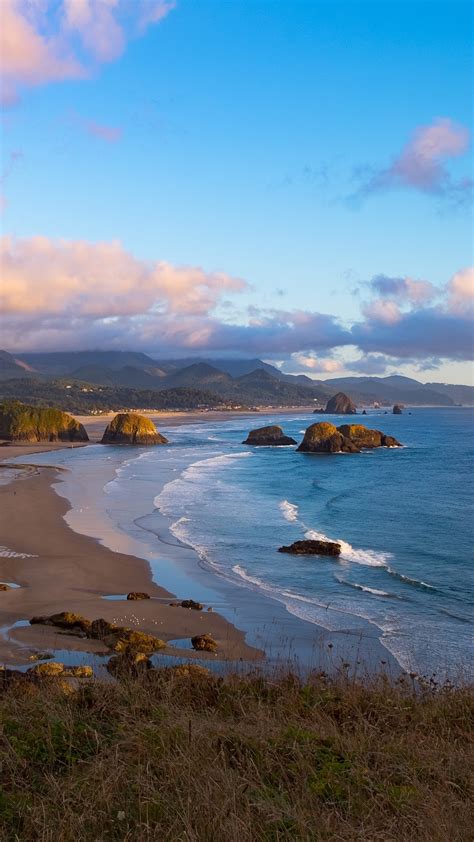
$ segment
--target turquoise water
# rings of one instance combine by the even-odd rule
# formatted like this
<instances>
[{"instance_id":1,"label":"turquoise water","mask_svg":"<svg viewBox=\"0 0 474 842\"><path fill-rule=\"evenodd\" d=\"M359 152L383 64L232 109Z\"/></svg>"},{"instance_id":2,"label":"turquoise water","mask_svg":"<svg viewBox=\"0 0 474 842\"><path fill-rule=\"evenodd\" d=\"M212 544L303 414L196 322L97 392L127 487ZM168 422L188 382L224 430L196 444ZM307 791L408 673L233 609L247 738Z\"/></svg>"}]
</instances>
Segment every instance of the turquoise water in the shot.
<instances>
[{"instance_id":1,"label":"turquoise water","mask_svg":"<svg viewBox=\"0 0 474 842\"><path fill-rule=\"evenodd\" d=\"M286 433L300 441L305 427L316 419L309 415L237 419L162 429L173 443L170 447L141 451L95 447L55 454L54 461L71 467L77 480L74 507L95 517L101 505L111 527L145 544L162 531L163 517L173 538L197 550L200 566L239 585L277 600L293 615L333 631L358 629L364 620L376 627L380 640L404 668L436 675L473 674L472 647L474 588L472 572L474 438L472 409L414 409L398 417L373 410L363 422L396 436L406 447L327 456L297 453L293 447L253 449L241 444L249 429L273 421L280 422ZM278 547L304 537L324 536L341 542L343 549L340 559L289 556L278 553ZM83 466L100 463L109 470L108 482L96 473L95 487ZM92 522L83 531L104 537ZM51 454L36 457L36 461L51 462Z\"/></svg>"}]
</instances>

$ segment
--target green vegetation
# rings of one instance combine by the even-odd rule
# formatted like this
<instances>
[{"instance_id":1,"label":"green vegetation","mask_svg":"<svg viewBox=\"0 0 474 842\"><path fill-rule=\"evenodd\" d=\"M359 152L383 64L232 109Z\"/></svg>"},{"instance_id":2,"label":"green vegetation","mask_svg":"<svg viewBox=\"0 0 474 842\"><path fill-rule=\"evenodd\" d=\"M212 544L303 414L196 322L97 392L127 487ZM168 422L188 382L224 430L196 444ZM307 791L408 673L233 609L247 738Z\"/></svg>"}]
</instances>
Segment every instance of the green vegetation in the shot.
<instances>
[{"instance_id":1,"label":"green vegetation","mask_svg":"<svg viewBox=\"0 0 474 842\"><path fill-rule=\"evenodd\" d=\"M27 380L10 380L0 383L0 398L7 399L25 400L32 405L55 406L67 411L79 414L86 414L116 411L127 409L154 409L158 410L183 409L194 409L198 407L213 407L222 403L222 399L210 392L198 389L184 388L168 389L161 391L136 389L125 387L92 386L86 383L68 380L43 381L31 379Z\"/></svg>"},{"instance_id":2,"label":"green vegetation","mask_svg":"<svg viewBox=\"0 0 474 842\"><path fill-rule=\"evenodd\" d=\"M283 840L374 840L385 842L463 842L472 839L469 791L469 726L473 711L473 695L469 689L414 687L409 677L396 683L381 678L366 686L342 677L332 680L320 674L303 683L291 674L266 679L256 675L218 677L194 667L150 670L137 678L105 682L90 680L74 690L60 677L33 681L5 681L0 697L2 790L0 797L0 838L6 842L59 839L63 842L119 840L204 840L208 842L279 842Z\"/></svg>"},{"instance_id":3,"label":"green vegetation","mask_svg":"<svg viewBox=\"0 0 474 842\"><path fill-rule=\"evenodd\" d=\"M67 413L55 408L41 408L30 406L14 401L8 401L0 405L0 438L13 441L87 441L88 437L84 427Z\"/></svg>"}]
</instances>

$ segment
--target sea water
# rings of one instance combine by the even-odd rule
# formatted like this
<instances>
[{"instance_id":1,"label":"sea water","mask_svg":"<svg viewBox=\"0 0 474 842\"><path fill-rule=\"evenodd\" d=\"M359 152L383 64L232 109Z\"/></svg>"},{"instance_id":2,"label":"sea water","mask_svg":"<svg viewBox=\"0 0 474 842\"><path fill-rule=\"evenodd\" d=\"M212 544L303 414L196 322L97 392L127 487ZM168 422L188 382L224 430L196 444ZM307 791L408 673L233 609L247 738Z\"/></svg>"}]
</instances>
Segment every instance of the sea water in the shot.
<instances>
[{"instance_id":1,"label":"sea water","mask_svg":"<svg viewBox=\"0 0 474 842\"><path fill-rule=\"evenodd\" d=\"M286 434L300 441L307 426L320 418L307 414L241 417L222 422L207 421L166 429L166 422L159 428L171 439L171 446L139 450L97 446L54 453L54 462L71 469L75 491L65 491L73 505L71 525L77 529L79 513L83 517L81 531L94 535L113 547L114 529L130 539L129 552L136 552L137 542L149 548L141 554L151 560L150 543L166 524L170 540L195 549L196 583L201 569L276 601L301 620L333 631L358 629L364 621L376 630L381 642L404 669L443 676L472 677L472 646L474 591L472 560L473 523L473 410L466 408L415 408L398 417L375 410L359 421L397 437L404 448L382 448L357 454L320 455L297 453L295 447L252 447L241 444L250 429L269 423L281 423ZM342 545L341 557L299 557L278 553L278 547L306 537L336 540ZM41 454L30 460L51 464L51 454ZM186 596L206 597L204 586ZM325 420L343 423L344 418L325 416ZM100 509L110 525L106 535ZM158 583L167 585L158 569L156 576ZM108 470L107 482L96 465Z\"/></svg>"}]
</instances>

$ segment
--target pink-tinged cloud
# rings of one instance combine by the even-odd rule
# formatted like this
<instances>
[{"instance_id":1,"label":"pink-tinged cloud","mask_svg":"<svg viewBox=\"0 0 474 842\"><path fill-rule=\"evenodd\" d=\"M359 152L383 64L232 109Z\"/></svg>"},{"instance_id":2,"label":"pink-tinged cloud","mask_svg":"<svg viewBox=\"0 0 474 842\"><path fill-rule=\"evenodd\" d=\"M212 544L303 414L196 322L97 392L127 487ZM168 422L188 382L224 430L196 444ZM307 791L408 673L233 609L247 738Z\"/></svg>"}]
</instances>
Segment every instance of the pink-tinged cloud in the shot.
<instances>
[{"instance_id":1,"label":"pink-tinged cloud","mask_svg":"<svg viewBox=\"0 0 474 842\"><path fill-rule=\"evenodd\" d=\"M87 132L91 135L109 143L117 143L121 138L123 133L121 128L100 124L94 121L86 121L84 125Z\"/></svg>"},{"instance_id":2,"label":"pink-tinged cloud","mask_svg":"<svg viewBox=\"0 0 474 842\"><path fill-rule=\"evenodd\" d=\"M294 371L304 371L314 373L333 373L343 371L343 365L339 360L328 358L320 358L310 354L299 352L291 355L291 360L287 367Z\"/></svg>"},{"instance_id":3,"label":"pink-tinged cloud","mask_svg":"<svg viewBox=\"0 0 474 842\"><path fill-rule=\"evenodd\" d=\"M231 296L252 290L245 282L224 272L208 272L199 267L173 265L165 261L144 261L126 251L119 242L96 243L56 240L38 236L22 240L6 237L0 242L0 310L2 314L2 344L12 350L69 350L89 348L124 348L169 355L176 353L229 352L290 358L311 374L336 372L340 370L334 350L353 345L365 356L365 365L380 369L383 362L378 354L394 360L471 359L473 351L473 334L472 275L466 270L458 271L445 286L438 289L436 306L411 300L400 303L382 296L366 304L361 317L349 330L333 315L301 310L249 310L246 324L232 321L233 309L224 310L221 304ZM227 313L225 320L217 314Z\"/></svg>"},{"instance_id":4,"label":"pink-tinged cloud","mask_svg":"<svg viewBox=\"0 0 474 842\"><path fill-rule=\"evenodd\" d=\"M439 291L430 281L416 280L409 278L390 277L383 275L376 275L369 283L370 288L382 297L388 297L401 303L407 302L416 303L421 303L429 301L436 297Z\"/></svg>"},{"instance_id":5,"label":"pink-tinged cloud","mask_svg":"<svg viewBox=\"0 0 474 842\"><path fill-rule=\"evenodd\" d=\"M438 118L432 124L418 128L411 139L389 165L374 173L370 179L359 192L364 194L398 188L414 189L429 193L450 194L459 201L463 194L472 190L472 180L467 178L457 182L452 181L446 167L447 162L465 153L468 149L470 136L467 128L447 118Z\"/></svg>"},{"instance_id":6,"label":"pink-tinged cloud","mask_svg":"<svg viewBox=\"0 0 474 842\"><path fill-rule=\"evenodd\" d=\"M0 0L0 59L1 101L3 105L11 105L18 101L20 91L25 88L41 86L45 84L90 77L100 64L116 60L122 55L130 39L142 35L150 25L159 23L174 7L174 3L157 0L65 0L38 2L27 0Z\"/></svg>"}]
</instances>

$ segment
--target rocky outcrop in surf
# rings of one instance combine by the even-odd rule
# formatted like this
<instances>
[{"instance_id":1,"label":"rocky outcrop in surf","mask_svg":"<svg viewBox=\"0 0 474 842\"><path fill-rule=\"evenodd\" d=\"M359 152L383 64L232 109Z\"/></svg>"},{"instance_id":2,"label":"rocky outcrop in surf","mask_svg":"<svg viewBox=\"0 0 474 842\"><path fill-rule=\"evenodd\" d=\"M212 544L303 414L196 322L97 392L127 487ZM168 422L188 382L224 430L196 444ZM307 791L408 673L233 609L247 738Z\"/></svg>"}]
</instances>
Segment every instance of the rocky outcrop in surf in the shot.
<instances>
[{"instance_id":1,"label":"rocky outcrop in surf","mask_svg":"<svg viewBox=\"0 0 474 842\"><path fill-rule=\"evenodd\" d=\"M158 432L154 423L148 418L139 414L130 412L132 413L119 413L106 428L102 438L101 443L105 444L148 445L154 445L167 444L168 440Z\"/></svg>"},{"instance_id":2,"label":"rocky outcrop in surf","mask_svg":"<svg viewBox=\"0 0 474 842\"><path fill-rule=\"evenodd\" d=\"M244 444L256 446L277 446L294 445L298 443L292 438L284 435L282 428L276 425L267 426L250 431L247 438L243 443Z\"/></svg>"},{"instance_id":3,"label":"rocky outcrop in surf","mask_svg":"<svg viewBox=\"0 0 474 842\"><path fill-rule=\"evenodd\" d=\"M403 411L403 406L398 404L395 404L393 407L393 414L396 415L401 415Z\"/></svg>"},{"instance_id":4,"label":"rocky outcrop in surf","mask_svg":"<svg viewBox=\"0 0 474 842\"><path fill-rule=\"evenodd\" d=\"M67 413L54 408L29 406L16 401L9 401L0 404L0 438L8 441L29 442L85 442L90 441L84 426Z\"/></svg>"},{"instance_id":5,"label":"rocky outcrop in surf","mask_svg":"<svg viewBox=\"0 0 474 842\"><path fill-rule=\"evenodd\" d=\"M357 410L356 406L350 397L343 392L339 392L328 400L325 410L325 414L356 414Z\"/></svg>"},{"instance_id":6,"label":"rocky outcrop in surf","mask_svg":"<svg viewBox=\"0 0 474 842\"><path fill-rule=\"evenodd\" d=\"M306 540L299 540L288 546L282 546L277 551L281 553L286 553L294 555L316 555L339 556L341 552L341 544L334 542L323 540L308 539Z\"/></svg>"},{"instance_id":7,"label":"rocky outcrop in surf","mask_svg":"<svg viewBox=\"0 0 474 842\"><path fill-rule=\"evenodd\" d=\"M310 426L306 431L303 440L296 450L309 453L357 453L364 449L371 449L379 447L398 447L402 445L394 437L387 435L380 431L370 429L358 424L336 426L328 422L319 422Z\"/></svg>"},{"instance_id":8,"label":"rocky outcrop in surf","mask_svg":"<svg viewBox=\"0 0 474 842\"><path fill-rule=\"evenodd\" d=\"M359 452L358 448L349 438L345 438L340 432L336 426L328 422L318 422L307 428L303 440L296 450L309 453L327 453L350 452Z\"/></svg>"}]
</instances>

